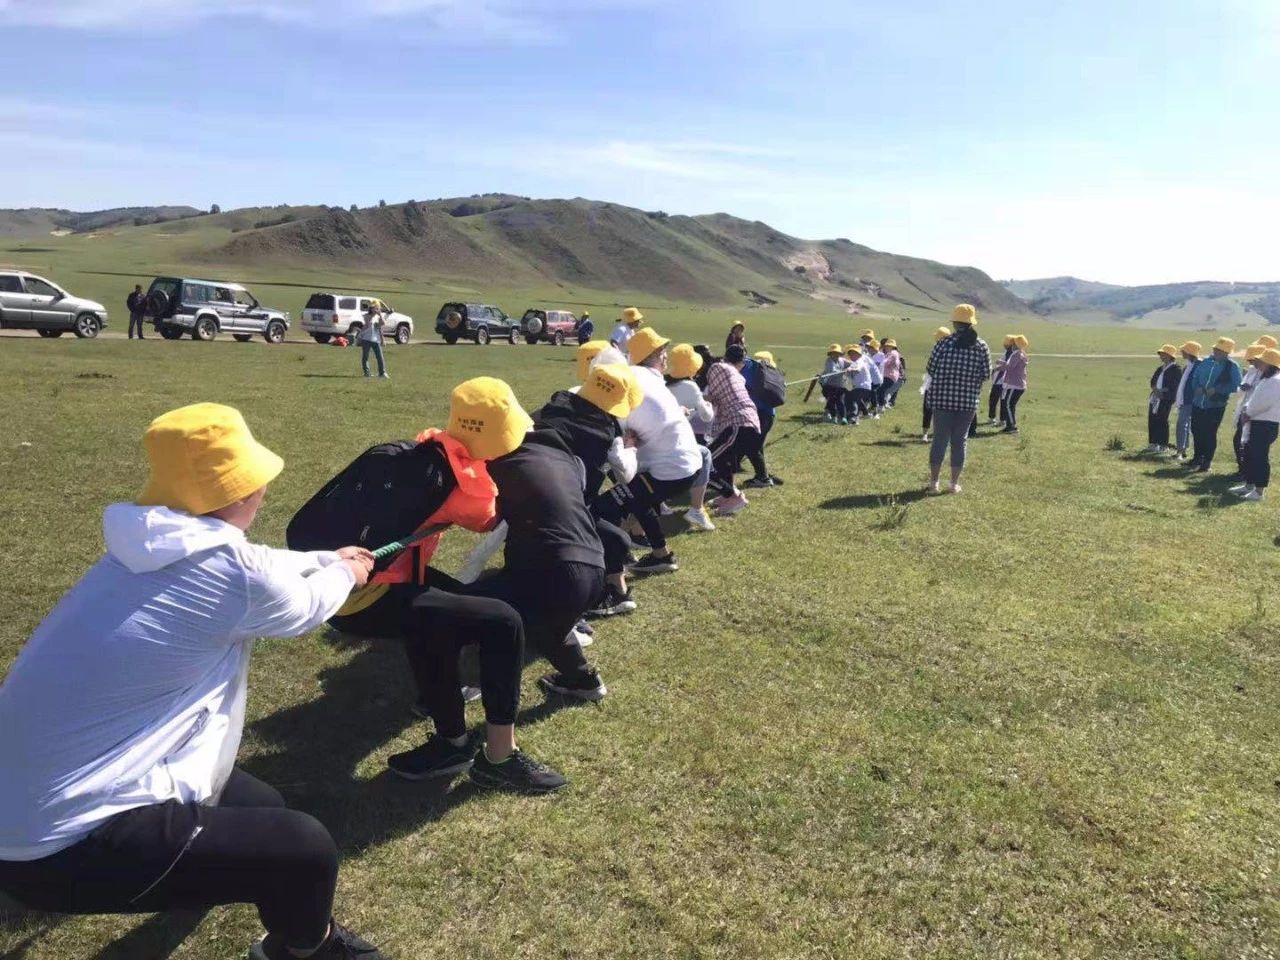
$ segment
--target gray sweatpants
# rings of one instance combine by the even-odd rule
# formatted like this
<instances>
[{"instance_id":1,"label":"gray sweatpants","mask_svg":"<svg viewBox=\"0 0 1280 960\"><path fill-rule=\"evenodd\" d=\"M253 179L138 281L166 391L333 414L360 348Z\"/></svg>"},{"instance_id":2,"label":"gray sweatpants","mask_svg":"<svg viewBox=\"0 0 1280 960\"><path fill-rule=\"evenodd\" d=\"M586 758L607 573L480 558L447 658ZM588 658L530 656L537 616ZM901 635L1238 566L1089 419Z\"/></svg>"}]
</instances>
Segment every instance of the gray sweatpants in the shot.
<instances>
[{"instance_id":1,"label":"gray sweatpants","mask_svg":"<svg viewBox=\"0 0 1280 960\"><path fill-rule=\"evenodd\" d=\"M948 445L951 449L951 469L957 472L964 468L966 459L968 431L974 416L974 411L935 410L933 411L934 425L934 436L931 447L930 464L932 469L939 469L943 463Z\"/></svg>"}]
</instances>

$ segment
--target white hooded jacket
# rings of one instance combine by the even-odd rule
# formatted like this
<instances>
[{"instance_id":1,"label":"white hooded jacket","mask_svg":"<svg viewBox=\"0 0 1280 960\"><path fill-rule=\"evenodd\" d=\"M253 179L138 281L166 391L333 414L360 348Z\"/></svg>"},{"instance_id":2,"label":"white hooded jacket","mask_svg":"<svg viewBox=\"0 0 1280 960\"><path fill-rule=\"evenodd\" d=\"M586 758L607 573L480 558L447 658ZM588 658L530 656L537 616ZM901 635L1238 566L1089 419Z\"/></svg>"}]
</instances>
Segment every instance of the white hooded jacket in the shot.
<instances>
[{"instance_id":1,"label":"white hooded jacket","mask_svg":"<svg viewBox=\"0 0 1280 960\"><path fill-rule=\"evenodd\" d=\"M231 773L243 729L249 656L255 637L297 635L316 628L338 610L354 586L354 576L334 552L299 553L247 543L242 531L219 520L159 508L115 503L103 514L107 551L44 619L19 655L0 691L0 860L34 861L72 845L112 816L137 807L165 802L215 802Z\"/></svg>"}]
</instances>

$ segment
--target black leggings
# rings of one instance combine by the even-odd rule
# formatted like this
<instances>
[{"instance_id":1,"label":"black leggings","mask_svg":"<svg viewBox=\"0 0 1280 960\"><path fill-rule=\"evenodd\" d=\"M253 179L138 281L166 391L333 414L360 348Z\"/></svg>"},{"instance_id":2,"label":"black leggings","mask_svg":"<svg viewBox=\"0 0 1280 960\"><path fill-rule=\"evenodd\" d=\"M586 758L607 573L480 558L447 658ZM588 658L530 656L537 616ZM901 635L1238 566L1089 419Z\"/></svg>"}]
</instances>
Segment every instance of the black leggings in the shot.
<instances>
[{"instance_id":1,"label":"black leggings","mask_svg":"<svg viewBox=\"0 0 1280 960\"><path fill-rule=\"evenodd\" d=\"M734 466L741 461L743 457L751 458L759 449L762 440L759 431L751 426L736 426L724 429L716 436L709 448L712 456L712 485L719 494L728 495L734 490L733 473Z\"/></svg>"},{"instance_id":2,"label":"black leggings","mask_svg":"<svg viewBox=\"0 0 1280 960\"><path fill-rule=\"evenodd\" d=\"M856 419L860 415L867 415L875 409L875 390L868 388L856 388L845 392L845 407L847 419Z\"/></svg>"},{"instance_id":3,"label":"black leggings","mask_svg":"<svg viewBox=\"0 0 1280 960\"><path fill-rule=\"evenodd\" d=\"M1016 410L1018 403L1025 391L1024 389L1011 388L1004 391L1000 401L1001 418L1007 429L1017 429L1017 421Z\"/></svg>"},{"instance_id":4,"label":"black leggings","mask_svg":"<svg viewBox=\"0 0 1280 960\"><path fill-rule=\"evenodd\" d=\"M1192 463L1206 467L1210 467L1216 452L1218 440L1218 433L1225 411L1225 407L1212 407L1208 408L1192 407L1192 431L1194 442L1194 453Z\"/></svg>"},{"instance_id":5,"label":"black leggings","mask_svg":"<svg viewBox=\"0 0 1280 960\"><path fill-rule=\"evenodd\" d=\"M1254 420L1250 422L1250 436L1243 449L1243 472L1245 482L1261 490L1268 486L1270 474L1269 452L1280 431L1280 423Z\"/></svg>"},{"instance_id":6,"label":"black leggings","mask_svg":"<svg viewBox=\"0 0 1280 960\"><path fill-rule=\"evenodd\" d=\"M758 442L753 449L746 454L754 470L756 479L769 479L769 474L764 452L764 446L768 435L774 425L776 417L775 411L758 409L761 428Z\"/></svg>"},{"instance_id":7,"label":"black leggings","mask_svg":"<svg viewBox=\"0 0 1280 960\"><path fill-rule=\"evenodd\" d=\"M1003 389L1000 384L993 382L988 395L988 420L995 421L998 407L1002 398Z\"/></svg>"},{"instance_id":8,"label":"black leggings","mask_svg":"<svg viewBox=\"0 0 1280 960\"><path fill-rule=\"evenodd\" d=\"M1169 421L1171 409L1171 400L1162 398L1154 411L1148 404L1148 440L1149 444L1161 447L1169 446L1170 434Z\"/></svg>"},{"instance_id":9,"label":"black leggings","mask_svg":"<svg viewBox=\"0 0 1280 960\"><path fill-rule=\"evenodd\" d=\"M822 385L822 392L826 402L825 407L825 413L833 419L837 420L845 416L846 392L842 387L831 385Z\"/></svg>"},{"instance_id":10,"label":"black leggings","mask_svg":"<svg viewBox=\"0 0 1280 960\"><path fill-rule=\"evenodd\" d=\"M235 768L216 807L175 801L137 808L115 816L73 846L43 859L26 862L0 861L0 889L34 910L73 914L131 914L206 908L222 904L254 903L265 928L287 946L305 950L318 946L327 934L338 870L338 851L327 829L310 815L286 808L282 796L273 788Z\"/></svg>"},{"instance_id":11,"label":"black leggings","mask_svg":"<svg viewBox=\"0 0 1280 960\"><path fill-rule=\"evenodd\" d=\"M928 433L932 424L933 412L926 395L923 401L922 428L924 433Z\"/></svg>"},{"instance_id":12,"label":"black leggings","mask_svg":"<svg viewBox=\"0 0 1280 960\"><path fill-rule=\"evenodd\" d=\"M665 551L666 543L658 512L659 505L671 498L689 490L699 473L695 472L688 477L678 480L660 480L646 473L639 473L628 485L617 485L596 499L592 505L592 513L597 519L616 525L626 515L631 514L640 523L652 549Z\"/></svg>"}]
</instances>

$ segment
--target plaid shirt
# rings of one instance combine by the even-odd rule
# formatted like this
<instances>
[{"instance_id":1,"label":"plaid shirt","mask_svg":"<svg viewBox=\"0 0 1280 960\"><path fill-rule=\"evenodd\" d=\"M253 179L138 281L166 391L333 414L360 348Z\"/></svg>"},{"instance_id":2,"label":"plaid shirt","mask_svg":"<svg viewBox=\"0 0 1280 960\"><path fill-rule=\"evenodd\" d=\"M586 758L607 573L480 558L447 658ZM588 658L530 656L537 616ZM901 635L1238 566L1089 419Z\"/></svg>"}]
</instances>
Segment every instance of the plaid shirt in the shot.
<instances>
[{"instance_id":1,"label":"plaid shirt","mask_svg":"<svg viewBox=\"0 0 1280 960\"><path fill-rule=\"evenodd\" d=\"M748 392L744 377L735 367L723 362L716 362L708 371L705 399L714 406L715 415L710 434L715 437L730 427L750 427L759 432L760 424L757 409Z\"/></svg>"},{"instance_id":2,"label":"plaid shirt","mask_svg":"<svg viewBox=\"0 0 1280 960\"><path fill-rule=\"evenodd\" d=\"M958 335L953 335L935 344L926 368L931 379L928 391L928 403L933 410L961 412L977 410L982 386L991 374L991 360L988 345L980 338L966 346L960 346Z\"/></svg>"}]
</instances>

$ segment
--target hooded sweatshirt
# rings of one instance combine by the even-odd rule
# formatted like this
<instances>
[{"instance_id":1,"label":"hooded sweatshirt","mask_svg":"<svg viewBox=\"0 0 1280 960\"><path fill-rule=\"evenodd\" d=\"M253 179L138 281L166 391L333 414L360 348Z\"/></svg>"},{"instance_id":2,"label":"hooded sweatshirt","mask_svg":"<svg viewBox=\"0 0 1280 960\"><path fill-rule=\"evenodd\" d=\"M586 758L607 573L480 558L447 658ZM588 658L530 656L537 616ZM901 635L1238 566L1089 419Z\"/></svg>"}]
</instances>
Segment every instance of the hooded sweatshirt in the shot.
<instances>
[{"instance_id":1,"label":"hooded sweatshirt","mask_svg":"<svg viewBox=\"0 0 1280 960\"><path fill-rule=\"evenodd\" d=\"M79 841L104 821L130 809L170 801L204 803L216 800L231 773L243 730L248 664L253 639L263 636L295 636L316 628L337 611L354 586L354 575L334 552L300 553L247 543L243 531L220 520L123 502L108 507L103 517L107 552L55 606L20 653L0 690L0 860L23 861L45 858Z\"/></svg>"}]
</instances>

